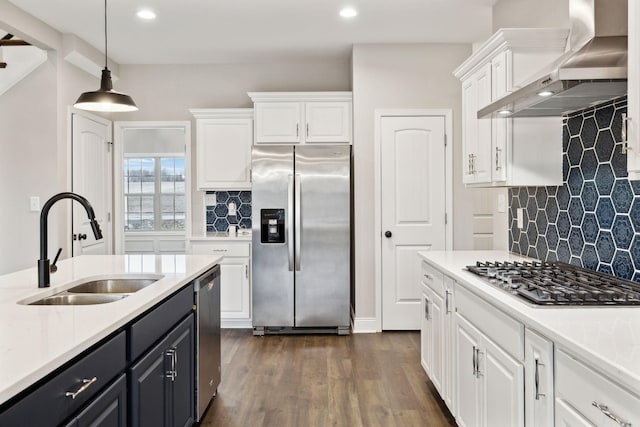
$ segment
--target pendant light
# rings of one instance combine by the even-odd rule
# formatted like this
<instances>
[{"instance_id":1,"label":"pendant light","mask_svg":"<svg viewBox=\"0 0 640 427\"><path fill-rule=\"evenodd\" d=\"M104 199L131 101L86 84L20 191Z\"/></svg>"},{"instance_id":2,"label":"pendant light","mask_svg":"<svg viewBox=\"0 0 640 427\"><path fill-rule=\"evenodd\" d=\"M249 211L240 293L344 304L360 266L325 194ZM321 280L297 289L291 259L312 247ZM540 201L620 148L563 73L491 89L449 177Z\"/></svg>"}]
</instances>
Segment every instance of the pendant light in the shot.
<instances>
[{"instance_id":1,"label":"pendant light","mask_svg":"<svg viewBox=\"0 0 640 427\"><path fill-rule=\"evenodd\" d=\"M102 72L100 88L96 91L82 93L74 105L75 108L91 111L108 112L129 112L139 110L131 97L125 94L114 91L112 82L111 73L107 65L107 0L105 0L105 13L104 18L105 22L104 26L105 34L105 67Z\"/></svg>"}]
</instances>

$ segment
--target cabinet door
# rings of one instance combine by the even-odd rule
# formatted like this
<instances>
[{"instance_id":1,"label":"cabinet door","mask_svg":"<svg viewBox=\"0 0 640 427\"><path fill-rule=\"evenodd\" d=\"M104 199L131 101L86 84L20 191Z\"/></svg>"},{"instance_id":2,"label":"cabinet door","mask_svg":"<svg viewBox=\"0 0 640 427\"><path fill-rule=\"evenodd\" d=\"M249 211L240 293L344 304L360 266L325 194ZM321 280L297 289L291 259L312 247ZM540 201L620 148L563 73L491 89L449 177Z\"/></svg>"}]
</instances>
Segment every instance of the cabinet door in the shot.
<instances>
[{"instance_id":1,"label":"cabinet door","mask_svg":"<svg viewBox=\"0 0 640 427\"><path fill-rule=\"evenodd\" d=\"M472 113L476 121L477 143L477 152L474 161L474 165L475 183L482 183L490 182L492 178L491 169L492 171L492 155L491 151L492 139L492 120L487 118L481 119L477 119L477 110L491 103L491 63L487 64L476 73L475 77L477 84L477 109Z\"/></svg>"},{"instance_id":2,"label":"cabinet door","mask_svg":"<svg viewBox=\"0 0 640 427\"><path fill-rule=\"evenodd\" d=\"M457 373L456 396L456 420L461 427L472 427L481 425L481 382L476 375L476 370L477 364L476 353L480 347L480 332L475 328L464 318L457 313L455 316L455 344L457 349L456 368Z\"/></svg>"},{"instance_id":3,"label":"cabinet door","mask_svg":"<svg viewBox=\"0 0 640 427\"><path fill-rule=\"evenodd\" d=\"M432 334L432 325L429 310L431 301L430 294L426 285L421 284L422 289L421 304L422 311L421 322L421 364L427 375L431 375L432 365L432 343L433 339Z\"/></svg>"},{"instance_id":4,"label":"cabinet door","mask_svg":"<svg viewBox=\"0 0 640 427\"><path fill-rule=\"evenodd\" d=\"M80 413L73 425L79 427L126 427L127 423L127 387L126 374L122 374L117 381L116 381L103 392L86 408Z\"/></svg>"},{"instance_id":5,"label":"cabinet door","mask_svg":"<svg viewBox=\"0 0 640 427\"><path fill-rule=\"evenodd\" d=\"M194 316L190 315L187 319L180 324L171 334L174 338L169 342L169 348L176 352L173 361L175 368L175 375L173 379L167 378L167 381L171 381L172 388L170 409L172 426L179 427L191 425L194 421L195 401L195 385L194 326Z\"/></svg>"},{"instance_id":6,"label":"cabinet door","mask_svg":"<svg viewBox=\"0 0 640 427\"><path fill-rule=\"evenodd\" d=\"M454 341L454 319L455 305L453 289L454 287L454 281L445 275L444 282L445 288L443 336L444 347L443 358L443 390L442 397L451 412L455 417L455 405L454 401L455 393L455 365L456 357Z\"/></svg>"},{"instance_id":7,"label":"cabinet door","mask_svg":"<svg viewBox=\"0 0 640 427\"><path fill-rule=\"evenodd\" d=\"M254 104L255 134L255 143L299 143L303 141L302 116L303 112L302 107L302 103L296 102L260 102Z\"/></svg>"},{"instance_id":8,"label":"cabinet door","mask_svg":"<svg viewBox=\"0 0 640 427\"><path fill-rule=\"evenodd\" d=\"M334 143L347 143L351 141L351 102L307 102L305 105L305 141L312 143L321 142Z\"/></svg>"},{"instance_id":9,"label":"cabinet door","mask_svg":"<svg viewBox=\"0 0 640 427\"><path fill-rule=\"evenodd\" d=\"M553 375L553 343L529 329L525 329L525 403L526 427L552 427L554 424L554 412L553 408L554 402Z\"/></svg>"},{"instance_id":10,"label":"cabinet door","mask_svg":"<svg viewBox=\"0 0 640 427\"><path fill-rule=\"evenodd\" d=\"M253 121L249 118L228 119L197 119L197 179L198 189L250 189L251 149L253 136Z\"/></svg>"},{"instance_id":11,"label":"cabinet door","mask_svg":"<svg viewBox=\"0 0 640 427\"><path fill-rule=\"evenodd\" d=\"M431 297L430 314L432 326L432 358L430 378L432 382L442 397L443 395L444 363L444 301L441 297L431 290L429 290Z\"/></svg>"},{"instance_id":12,"label":"cabinet door","mask_svg":"<svg viewBox=\"0 0 640 427\"><path fill-rule=\"evenodd\" d=\"M596 427L589 420L564 401L560 399L557 399L555 405L555 427Z\"/></svg>"},{"instance_id":13,"label":"cabinet door","mask_svg":"<svg viewBox=\"0 0 640 427\"><path fill-rule=\"evenodd\" d=\"M492 129L491 135L492 139L491 153L492 159L492 181L499 182L506 181L507 177L506 169L507 165L506 160L509 134L511 126L511 119L498 117L483 119L491 121ZM491 62L491 97L492 101L505 96L511 88L511 51L504 51L493 58Z\"/></svg>"},{"instance_id":14,"label":"cabinet door","mask_svg":"<svg viewBox=\"0 0 640 427\"><path fill-rule=\"evenodd\" d=\"M130 409L132 427L168 427L168 405L170 389L170 382L164 381L170 364L167 352L168 348L164 346L157 346L130 368Z\"/></svg>"},{"instance_id":15,"label":"cabinet door","mask_svg":"<svg viewBox=\"0 0 640 427\"><path fill-rule=\"evenodd\" d=\"M475 183L475 176L473 172L473 160L478 148L478 137L476 127L477 120L473 113L478 111L477 104L477 83L473 77L463 81L462 88L462 104L463 112L462 116L463 122L462 126L463 148L463 166L462 164L463 176L462 181L466 184Z\"/></svg>"},{"instance_id":16,"label":"cabinet door","mask_svg":"<svg viewBox=\"0 0 640 427\"><path fill-rule=\"evenodd\" d=\"M226 258L220 263L221 279L221 318L238 319L247 319L251 317L251 313L250 296L251 298L249 275L249 262L248 258Z\"/></svg>"},{"instance_id":17,"label":"cabinet door","mask_svg":"<svg viewBox=\"0 0 640 427\"><path fill-rule=\"evenodd\" d=\"M508 426L512 427L523 426L525 418L524 409L524 367L522 363L514 359L487 337L483 336L482 346L478 359L479 371L478 376L483 380L483 425L488 427L495 426Z\"/></svg>"}]
</instances>

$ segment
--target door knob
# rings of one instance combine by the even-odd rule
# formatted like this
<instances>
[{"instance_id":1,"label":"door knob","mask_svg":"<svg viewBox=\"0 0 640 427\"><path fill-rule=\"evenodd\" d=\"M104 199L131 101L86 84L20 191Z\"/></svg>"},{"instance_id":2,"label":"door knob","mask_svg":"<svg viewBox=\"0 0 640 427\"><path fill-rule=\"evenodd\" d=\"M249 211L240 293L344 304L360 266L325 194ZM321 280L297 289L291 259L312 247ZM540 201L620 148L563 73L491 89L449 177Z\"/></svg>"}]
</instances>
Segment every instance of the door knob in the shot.
<instances>
[{"instance_id":1,"label":"door knob","mask_svg":"<svg viewBox=\"0 0 640 427\"><path fill-rule=\"evenodd\" d=\"M386 236L384 237L391 238L392 236L392 232L390 231L385 231L384 235Z\"/></svg>"},{"instance_id":2,"label":"door knob","mask_svg":"<svg viewBox=\"0 0 640 427\"><path fill-rule=\"evenodd\" d=\"M85 240L87 239L87 235L83 233L79 233L81 234L74 234L73 236L73 240Z\"/></svg>"}]
</instances>

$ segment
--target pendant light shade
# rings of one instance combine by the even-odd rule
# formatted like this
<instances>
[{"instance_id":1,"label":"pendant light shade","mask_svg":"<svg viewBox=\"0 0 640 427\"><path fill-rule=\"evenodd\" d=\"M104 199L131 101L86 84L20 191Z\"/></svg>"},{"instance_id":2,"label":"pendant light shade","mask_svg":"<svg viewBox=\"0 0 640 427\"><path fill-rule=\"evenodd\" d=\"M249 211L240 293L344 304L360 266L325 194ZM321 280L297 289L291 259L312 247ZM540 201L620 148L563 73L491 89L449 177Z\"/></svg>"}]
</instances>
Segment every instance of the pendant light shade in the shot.
<instances>
[{"instance_id":1,"label":"pendant light shade","mask_svg":"<svg viewBox=\"0 0 640 427\"><path fill-rule=\"evenodd\" d=\"M75 108L91 111L108 112L129 112L139 110L132 98L127 95L113 90L113 85L110 71L107 65L107 0L105 0L105 67L102 72L100 88L96 91L86 92L82 93L74 105Z\"/></svg>"}]
</instances>

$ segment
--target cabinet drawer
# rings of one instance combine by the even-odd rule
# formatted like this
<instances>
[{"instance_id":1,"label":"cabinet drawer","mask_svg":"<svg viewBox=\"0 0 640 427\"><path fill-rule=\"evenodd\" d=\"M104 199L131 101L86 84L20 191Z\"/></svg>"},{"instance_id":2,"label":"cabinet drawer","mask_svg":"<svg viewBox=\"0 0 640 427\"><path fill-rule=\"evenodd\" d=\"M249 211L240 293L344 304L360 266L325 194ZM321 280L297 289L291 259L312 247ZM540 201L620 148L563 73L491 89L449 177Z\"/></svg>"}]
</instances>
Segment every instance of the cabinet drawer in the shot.
<instances>
[{"instance_id":1,"label":"cabinet drawer","mask_svg":"<svg viewBox=\"0 0 640 427\"><path fill-rule=\"evenodd\" d=\"M136 321L130 326L129 341L129 350L128 361L134 361L153 344L164 335L181 319L193 309L194 297L194 290L192 285L189 285L168 300L145 315L140 320Z\"/></svg>"},{"instance_id":2,"label":"cabinet drawer","mask_svg":"<svg viewBox=\"0 0 640 427\"><path fill-rule=\"evenodd\" d=\"M425 260L422 263L422 274L421 278L422 282L426 284L435 292L440 296L444 298L444 274L429 264Z\"/></svg>"},{"instance_id":3,"label":"cabinet drawer","mask_svg":"<svg viewBox=\"0 0 640 427\"><path fill-rule=\"evenodd\" d=\"M501 347L510 355L520 361L524 360L524 325L489 304L476 295L456 283L455 292L456 310Z\"/></svg>"},{"instance_id":4,"label":"cabinet drawer","mask_svg":"<svg viewBox=\"0 0 640 427\"><path fill-rule=\"evenodd\" d=\"M219 255L227 257L246 257L250 256L250 243L209 243L191 242L191 253L196 254L208 254Z\"/></svg>"},{"instance_id":5,"label":"cabinet drawer","mask_svg":"<svg viewBox=\"0 0 640 427\"><path fill-rule=\"evenodd\" d=\"M74 414L120 373L126 369L126 344L125 331L121 333L79 359L37 388L0 415L0 425L5 427L58 425ZM65 394L69 392L76 393L75 398ZM83 380L92 381L90 384Z\"/></svg>"},{"instance_id":6,"label":"cabinet drawer","mask_svg":"<svg viewBox=\"0 0 640 427\"><path fill-rule=\"evenodd\" d=\"M594 406L594 402L606 406L611 415L634 426L640 425L640 398L634 395L570 356L562 351L556 351L556 400L567 403L596 425L604 427L621 425L610 418L606 416L602 410Z\"/></svg>"}]
</instances>

